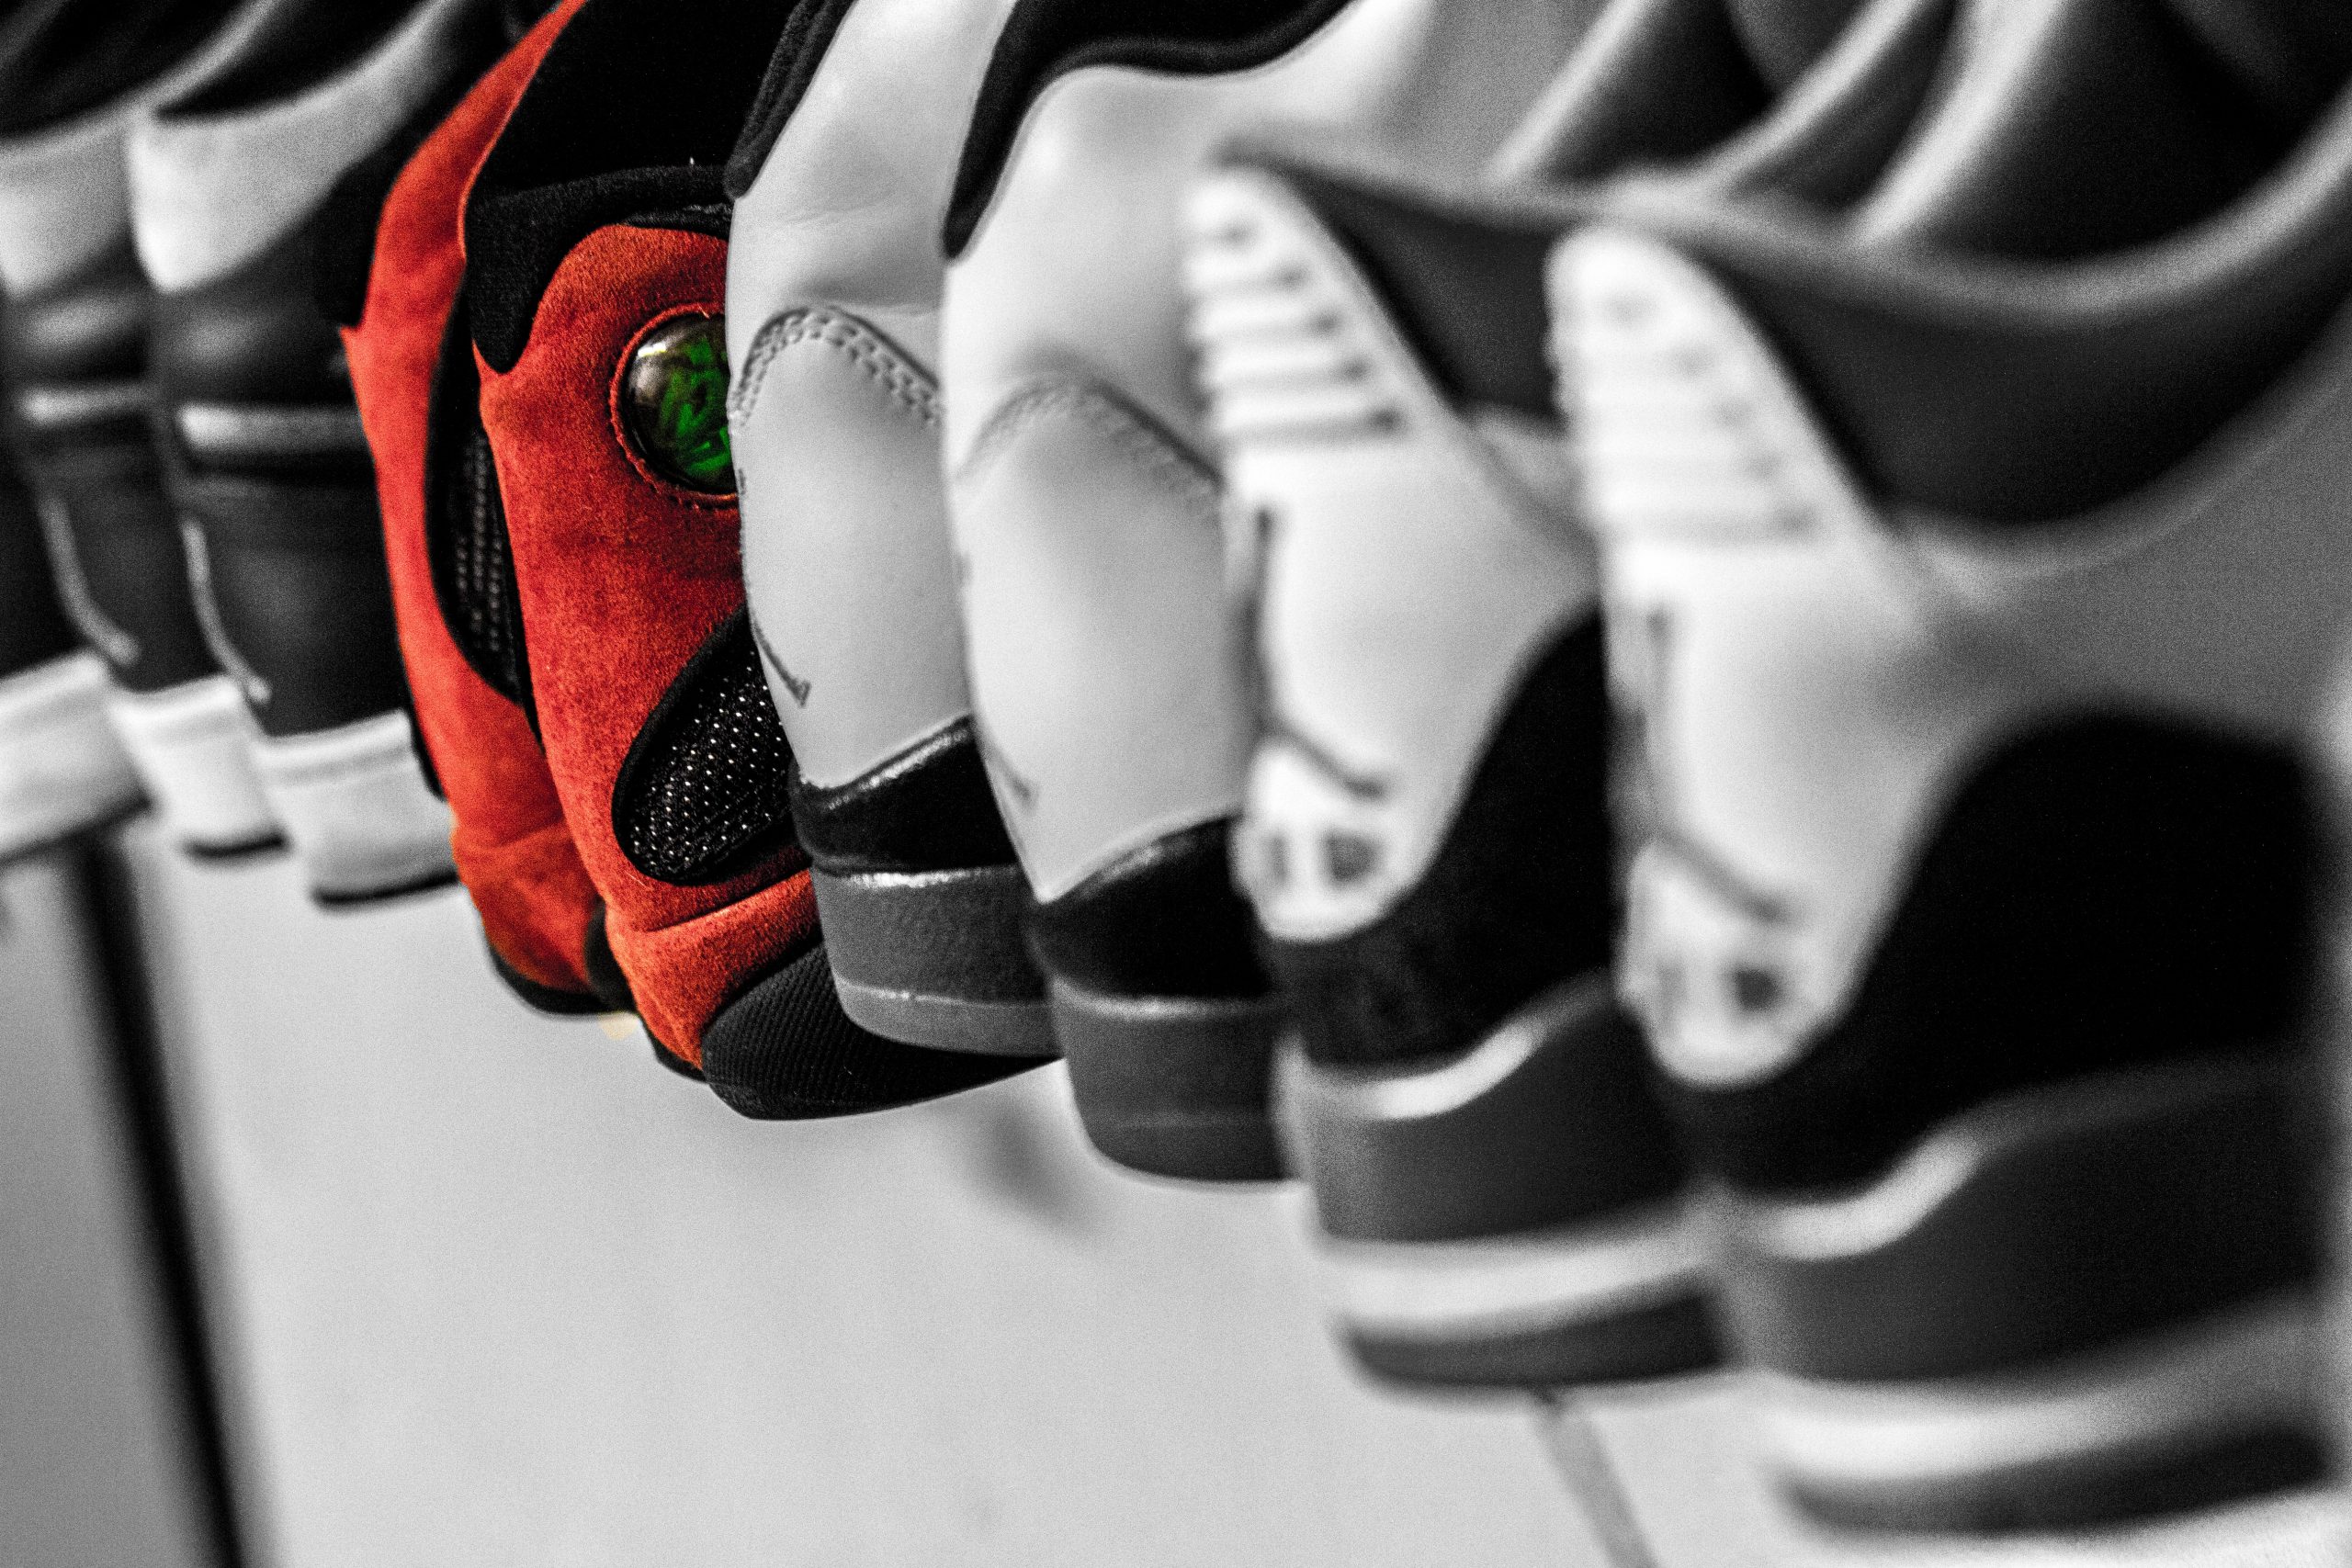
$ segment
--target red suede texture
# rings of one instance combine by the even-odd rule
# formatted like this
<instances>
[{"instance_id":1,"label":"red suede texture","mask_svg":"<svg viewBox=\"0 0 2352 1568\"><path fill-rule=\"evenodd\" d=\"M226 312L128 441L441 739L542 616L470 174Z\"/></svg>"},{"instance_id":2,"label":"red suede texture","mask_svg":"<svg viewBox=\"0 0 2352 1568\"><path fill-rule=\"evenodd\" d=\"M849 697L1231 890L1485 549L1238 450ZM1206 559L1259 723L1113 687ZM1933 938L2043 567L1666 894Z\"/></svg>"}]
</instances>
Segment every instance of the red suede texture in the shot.
<instances>
[{"instance_id":1,"label":"red suede texture","mask_svg":"<svg viewBox=\"0 0 2352 1568\"><path fill-rule=\"evenodd\" d=\"M425 465L431 397L447 321L463 277L461 220L471 180L560 29L585 0L563 0L492 69L413 156L392 187L380 219L368 298L360 324L343 334L356 393L375 462L399 634L416 716L452 810L454 857L492 946L506 964L534 983L557 990L587 994L583 942L599 898L566 829L551 774L525 714L474 672L447 631L433 585L426 544Z\"/></svg>"},{"instance_id":2,"label":"red suede texture","mask_svg":"<svg viewBox=\"0 0 2352 1568\"><path fill-rule=\"evenodd\" d=\"M746 986L817 940L817 915L805 857L795 846L720 884L687 888L648 878L628 862L616 839L610 808L619 770L645 723L695 652L743 601L738 515L732 499L689 492L659 480L637 462L616 423L615 389L630 349L650 326L681 312L723 310L727 244L699 232L611 226L592 232L570 252L541 299L526 351L507 375L482 368L481 409L505 495L541 736L575 842L607 906L607 934L650 1031L675 1054L698 1066L702 1032L716 1010Z\"/></svg>"}]
</instances>

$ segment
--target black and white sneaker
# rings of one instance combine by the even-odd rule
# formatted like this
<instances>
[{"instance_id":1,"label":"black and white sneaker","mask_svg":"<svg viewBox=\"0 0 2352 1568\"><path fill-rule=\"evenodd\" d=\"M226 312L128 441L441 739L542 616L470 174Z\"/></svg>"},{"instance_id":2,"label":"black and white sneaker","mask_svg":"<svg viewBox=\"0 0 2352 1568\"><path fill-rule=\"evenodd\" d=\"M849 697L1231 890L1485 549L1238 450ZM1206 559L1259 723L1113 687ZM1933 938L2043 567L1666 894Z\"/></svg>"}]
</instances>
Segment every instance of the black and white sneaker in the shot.
<instances>
[{"instance_id":1,"label":"black and white sneaker","mask_svg":"<svg viewBox=\"0 0 2352 1568\"><path fill-rule=\"evenodd\" d=\"M2036 27L1972 37L1939 112L1843 231L1788 209L1652 185L1612 197L1613 223L1567 239L1552 271L1558 351L1588 512L1602 533L1619 689L1637 694L1657 823L1635 869L1624 968L1698 1165L1725 1193L1724 1317L1756 1379L1768 1456L1799 1498L1836 1518L1910 1528L1984 1529L2174 1509L2314 1476L2325 1422L2317 1294L2325 1114L2308 1045L2315 824L2300 759L2352 615L2352 23L2335 8L2199 7L2197 27L2127 8L2052 7Z\"/></svg>"},{"instance_id":2,"label":"black and white sneaker","mask_svg":"<svg viewBox=\"0 0 2352 1568\"><path fill-rule=\"evenodd\" d=\"M339 237L330 197L355 164L413 142L498 51L499 24L470 0L315 0L293 10L195 88L170 97L131 128L127 153L139 258L157 292L149 333L149 377L198 615L208 645L258 724L251 747L261 791L300 857L314 897L331 905L370 900L451 881L448 810L422 771L406 704L372 470L336 326L321 306L322 242Z\"/></svg>"},{"instance_id":3,"label":"black and white sneaker","mask_svg":"<svg viewBox=\"0 0 2352 1568\"><path fill-rule=\"evenodd\" d=\"M1826 44L1834 6L1625 2L1607 8L1496 168L1495 195L1476 202L1356 155L1238 150L1195 190L1190 214L1194 325L1235 515L1247 519L1263 711L1236 857L1297 1027L1282 1069L1287 1133L1318 1211L1321 1258L1347 1338L1366 1367L1408 1382L1523 1386L1630 1381L1713 1363L1706 1248L1639 1030L1612 995L1618 908L1599 570L1558 425L1546 342L1544 261L1591 175L1706 148L1677 178L1838 200L1888 157L1943 52L1952 7L1946 0L1883 0Z\"/></svg>"},{"instance_id":4,"label":"black and white sneaker","mask_svg":"<svg viewBox=\"0 0 2352 1568\"><path fill-rule=\"evenodd\" d=\"M1289 0L1125 13L1070 0L1022 0L989 61L947 207L948 272L943 357L947 465L974 701L991 781L1035 899L1029 938L1051 981L1056 1023L1089 1136L1110 1157L1147 1172L1234 1179L1273 1177L1281 1165L1267 1108L1272 1045L1282 1021L1229 871L1228 825L1239 807L1253 722L1245 644L1226 588L1221 490L1183 337L1180 195L1206 152L1235 131L1268 120L1342 129L1466 175L1493 152L1568 47L1572 19L1553 5L1496 0L1448 6Z\"/></svg>"},{"instance_id":5,"label":"black and white sneaker","mask_svg":"<svg viewBox=\"0 0 2352 1568\"><path fill-rule=\"evenodd\" d=\"M939 233L959 150L993 43L1012 0L854 0L786 30L729 172L735 203L729 274L729 359L736 368L729 412L742 511L746 584L770 689L793 749L792 814L810 867L836 986L848 1016L881 1036L932 1048L1045 1055L1055 1052L1043 981L1023 939L1023 877L989 788L972 725L940 455L938 321L944 267Z\"/></svg>"},{"instance_id":6,"label":"black and white sneaker","mask_svg":"<svg viewBox=\"0 0 2352 1568\"><path fill-rule=\"evenodd\" d=\"M179 536L150 434L145 339L150 294L131 251L122 167L125 130L150 103L206 71L268 19L271 6L245 7L167 1L65 0L19 12L0 39L0 280L7 290L4 352L15 445L41 515L62 603L109 675L108 713L170 839L198 853L233 853L275 844L280 836L248 758L254 728L234 687L206 647L190 594Z\"/></svg>"}]
</instances>

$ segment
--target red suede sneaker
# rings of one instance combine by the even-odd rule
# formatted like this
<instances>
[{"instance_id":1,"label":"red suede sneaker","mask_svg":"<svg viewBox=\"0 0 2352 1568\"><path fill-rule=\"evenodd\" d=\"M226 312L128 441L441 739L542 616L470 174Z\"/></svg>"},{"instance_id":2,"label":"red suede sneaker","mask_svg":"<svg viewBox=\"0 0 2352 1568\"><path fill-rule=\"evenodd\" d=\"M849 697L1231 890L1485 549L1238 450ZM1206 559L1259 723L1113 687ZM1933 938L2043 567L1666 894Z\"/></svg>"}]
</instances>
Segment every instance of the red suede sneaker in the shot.
<instances>
[{"instance_id":1,"label":"red suede sneaker","mask_svg":"<svg viewBox=\"0 0 2352 1568\"><path fill-rule=\"evenodd\" d=\"M466 210L467 307L481 374L481 415L495 461L526 649L530 699L566 821L607 908L606 931L650 1034L742 1112L775 1117L836 1114L922 1099L1003 1076L1030 1062L907 1047L865 1033L841 1011L820 942L807 857L795 839L786 795L792 753L769 697L746 615L726 404L723 312L729 213L720 175L770 54L797 7L789 0L750 3L684 28L655 0L587 0L554 43L478 176ZM693 83L692 92L647 93L645 83Z\"/></svg>"},{"instance_id":2,"label":"red suede sneaker","mask_svg":"<svg viewBox=\"0 0 2352 1568\"><path fill-rule=\"evenodd\" d=\"M343 333L355 391L375 464L399 634L417 727L454 818L452 843L458 872L474 901L497 971L525 1001L549 1012L578 1013L629 1005L602 936L602 904L574 846L528 708L530 694L496 479L477 411L475 365L462 311L464 199L473 176L548 50L581 0L565 0L523 36L410 156L385 195L355 320Z\"/></svg>"}]
</instances>

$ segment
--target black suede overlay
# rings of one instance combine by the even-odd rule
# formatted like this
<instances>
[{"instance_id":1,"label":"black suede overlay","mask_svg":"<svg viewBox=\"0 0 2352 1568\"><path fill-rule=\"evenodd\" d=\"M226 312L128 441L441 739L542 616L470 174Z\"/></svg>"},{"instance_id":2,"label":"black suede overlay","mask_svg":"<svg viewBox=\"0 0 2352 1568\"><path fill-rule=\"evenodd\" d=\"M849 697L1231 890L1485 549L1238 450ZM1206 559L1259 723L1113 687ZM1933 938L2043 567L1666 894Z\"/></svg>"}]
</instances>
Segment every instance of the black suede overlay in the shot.
<instances>
[{"instance_id":1,"label":"black suede overlay","mask_svg":"<svg viewBox=\"0 0 2352 1568\"><path fill-rule=\"evenodd\" d=\"M617 841L633 866L647 875L673 885L691 886L720 881L794 840L786 784L793 763L789 745L773 706L745 612L739 609L718 626L677 677L636 737L615 781L611 812Z\"/></svg>"},{"instance_id":2,"label":"black suede overlay","mask_svg":"<svg viewBox=\"0 0 2352 1568\"><path fill-rule=\"evenodd\" d=\"M833 1117L909 1104L974 1088L1041 1065L1035 1060L933 1051L901 1044L863 1031L842 1013L824 949L820 943L762 979L720 1011L705 1031L702 1044L705 1078L722 1101L745 1117L764 1120L797 1120Z\"/></svg>"},{"instance_id":3,"label":"black suede overlay","mask_svg":"<svg viewBox=\"0 0 2352 1568\"><path fill-rule=\"evenodd\" d=\"M1270 982L1253 950L1251 916L1231 879L1228 822L1217 821L1167 835L1120 858L1058 898L1032 907L1028 922L1030 945L1046 972L1100 995L1119 997L1252 998L1266 995Z\"/></svg>"},{"instance_id":4,"label":"black suede overlay","mask_svg":"<svg viewBox=\"0 0 2352 1568\"><path fill-rule=\"evenodd\" d=\"M1377 1065L1442 1055L1476 1042L1538 992L1610 964L1615 911L1606 762L1609 716L1600 621L1589 617L1562 635L1530 671L1498 725L1430 869L1396 904L1373 924L1345 938L1317 944L1265 941L1266 957L1292 1006L1308 1056L1320 1063Z\"/></svg>"},{"instance_id":5,"label":"black suede overlay","mask_svg":"<svg viewBox=\"0 0 2352 1568\"><path fill-rule=\"evenodd\" d=\"M801 0L786 23L726 170L726 191L730 199L740 199L756 178L768 155L806 94L854 0Z\"/></svg>"},{"instance_id":6,"label":"black suede overlay","mask_svg":"<svg viewBox=\"0 0 2352 1568\"><path fill-rule=\"evenodd\" d=\"M2022 736L1986 759L1949 807L1913 874L1850 1006L1793 1068L1758 1087L1717 1091L1676 1085L1669 1095L1701 1163L1729 1183L1761 1191L1830 1188L1871 1178L1947 1118L1994 1099L2084 1076L2215 1053L2295 1053L2313 965L2311 924L2318 853L2305 776L2290 755L2138 718L2081 717Z\"/></svg>"},{"instance_id":7,"label":"black suede overlay","mask_svg":"<svg viewBox=\"0 0 2352 1568\"><path fill-rule=\"evenodd\" d=\"M998 813L970 720L961 719L858 779L834 788L811 785L793 768L790 783L792 811L801 843L820 868L831 874L910 873L1012 864L1016 856Z\"/></svg>"},{"instance_id":8,"label":"black suede overlay","mask_svg":"<svg viewBox=\"0 0 2352 1568\"><path fill-rule=\"evenodd\" d=\"M1087 67L1119 66L1167 73L1205 75L1243 71L1278 59L1305 41L1344 8L1349 0L1018 0L991 56L960 159L943 232L943 250L951 259L961 254L990 203L1031 105L1055 79Z\"/></svg>"},{"instance_id":9,"label":"black suede overlay","mask_svg":"<svg viewBox=\"0 0 2352 1568\"><path fill-rule=\"evenodd\" d=\"M503 374L521 357L541 295L566 254L590 231L651 213L725 206L723 170L780 35L802 0L757 0L695 12L689 23L665 0L592 0L571 18L547 54L476 180L466 214L468 283L476 341L491 368Z\"/></svg>"}]
</instances>

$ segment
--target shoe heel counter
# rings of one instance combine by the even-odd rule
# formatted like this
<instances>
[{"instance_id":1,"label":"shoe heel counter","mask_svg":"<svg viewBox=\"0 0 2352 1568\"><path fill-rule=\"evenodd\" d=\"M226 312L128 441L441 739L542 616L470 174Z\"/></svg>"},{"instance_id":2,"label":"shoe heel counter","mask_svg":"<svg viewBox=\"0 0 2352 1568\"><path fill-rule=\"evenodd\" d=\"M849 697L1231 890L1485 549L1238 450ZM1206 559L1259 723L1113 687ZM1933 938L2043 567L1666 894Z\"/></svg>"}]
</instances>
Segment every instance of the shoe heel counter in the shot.
<instances>
[{"instance_id":1,"label":"shoe heel counter","mask_svg":"<svg viewBox=\"0 0 2352 1568\"><path fill-rule=\"evenodd\" d=\"M1635 755L1645 821L1634 871L1623 974L1663 1061L1679 1078L1713 1088L1763 1080L1787 1068L1849 1000L1917 844L1973 747L2029 705L2016 671L1975 657L1942 626L1762 337L1713 279L1675 252L1645 237L1600 228L1565 240L1552 264L1555 351L1585 502L1607 559L1610 683Z\"/></svg>"},{"instance_id":2,"label":"shoe heel counter","mask_svg":"<svg viewBox=\"0 0 2352 1568\"><path fill-rule=\"evenodd\" d=\"M1206 465L1119 393L1093 379L1055 376L1032 381L989 413L967 458L951 479L975 707L1001 808L1038 898L1056 898L1128 848L1238 811L1251 729L1241 626L1225 585L1218 481Z\"/></svg>"},{"instance_id":3,"label":"shoe heel counter","mask_svg":"<svg viewBox=\"0 0 2352 1568\"><path fill-rule=\"evenodd\" d=\"M1555 642L1597 610L1600 573L1591 543L1570 515L1564 449L1548 477L1531 455L1505 458L1476 429L1499 411L1455 407L1346 249L1274 175L1237 169L1202 182L1190 207L1188 271L1204 380L1227 461L1233 574L1254 612L1262 730L1251 769L1241 866L1266 931L1285 942L1331 942L1377 922L1428 875L1507 710ZM1540 427L1526 433L1535 453L1559 434Z\"/></svg>"},{"instance_id":4,"label":"shoe heel counter","mask_svg":"<svg viewBox=\"0 0 2352 1568\"><path fill-rule=\"evenodd\" d=\"M847 311L814 305L783 310L761 326L739 371L729 411L743 522L745 579L772 691L804 776L820 786L844 785L969 712L944 483L939 473L939 400L933 375L873 325Z\"/></svg>"}]
</instances>

